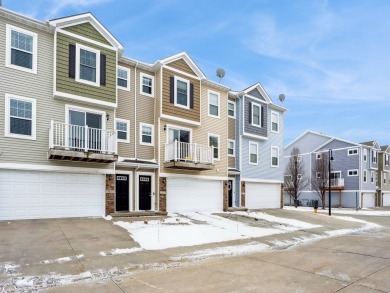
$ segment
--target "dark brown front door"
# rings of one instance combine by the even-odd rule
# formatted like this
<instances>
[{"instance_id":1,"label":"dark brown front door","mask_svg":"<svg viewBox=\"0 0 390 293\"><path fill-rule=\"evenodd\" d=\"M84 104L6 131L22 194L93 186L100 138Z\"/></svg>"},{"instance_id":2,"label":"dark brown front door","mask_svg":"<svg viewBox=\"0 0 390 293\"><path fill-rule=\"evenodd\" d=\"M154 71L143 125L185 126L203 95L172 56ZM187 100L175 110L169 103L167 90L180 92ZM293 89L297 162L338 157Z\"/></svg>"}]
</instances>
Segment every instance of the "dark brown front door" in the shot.
<instances>
[{"instance_id":1,"label":"dark brown front door","mask_svg":"<svg viewBox=\"0 0 390 293\"><path fill-rule=\"evenodd\" d=\"M116 211L129 211L129 175L121 175L117 174L116 177Z\"/></svg>"},{"instance_id":2,"label":"dark brown front door","mask_svg":"<svg viewBox=\"0 0 390 293\"><path fill-rule=\"evenodd\" d=\"M139 210L151 210L151 176L141 175L139 177Z\"/></svg>"},{"instance_id":3,"label":"dark brown front door","mask_svg":"<svg viewBox=\"0 0 390 293\"><path fill-rule=\"evenodd\" d=\"M228 180L228 207L233 207L233 180Z\"/></svg>"}]
</instances>

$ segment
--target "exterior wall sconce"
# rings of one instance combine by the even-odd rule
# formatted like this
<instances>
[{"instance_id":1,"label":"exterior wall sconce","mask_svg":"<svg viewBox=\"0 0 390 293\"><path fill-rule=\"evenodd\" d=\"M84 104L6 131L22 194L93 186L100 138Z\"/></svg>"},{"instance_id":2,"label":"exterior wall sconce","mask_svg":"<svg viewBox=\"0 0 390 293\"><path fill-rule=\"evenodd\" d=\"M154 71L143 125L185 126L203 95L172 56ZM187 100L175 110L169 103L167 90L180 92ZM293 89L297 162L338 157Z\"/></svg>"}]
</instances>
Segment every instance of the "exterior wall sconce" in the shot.
<instances>
[{"instance_id":1,"label":"exterior wall sconce","mask_svg":"<svg viewBox=\"0 0 390 293\"><path fill-rule=\"evenodd\" d=\"M164 125L164 126L163 130L166 131L167 127L167 125Z\"/></svg>"},{"instance_id":2,"label":"exterior wall sconce","mask_svg":"<svg viewBox=\"0 0 390 293\"><path fill-rule=\"evenodd\" d=\"M106 117L106 121L109 121L110 116L107 112Z\"/></svg>"}]
</instances>

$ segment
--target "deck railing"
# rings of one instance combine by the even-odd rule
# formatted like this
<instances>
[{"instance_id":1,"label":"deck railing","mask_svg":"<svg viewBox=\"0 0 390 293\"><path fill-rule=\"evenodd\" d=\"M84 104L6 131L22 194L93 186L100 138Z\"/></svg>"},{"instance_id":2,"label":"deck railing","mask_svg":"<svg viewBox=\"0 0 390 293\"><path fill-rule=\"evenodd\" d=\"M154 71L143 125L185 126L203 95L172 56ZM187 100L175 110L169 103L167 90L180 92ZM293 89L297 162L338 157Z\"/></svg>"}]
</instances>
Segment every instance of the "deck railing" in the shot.
<instances>
[{"instance_id":1,"label":"deck railing","mask_svg":"<svg viewBox=\"0 0 390 293\"><path fill-rule=\"evenodd\" d=\"M344 187L344 178L334 178L336 179L331 179L331 187Z\"/></svg>"},{"instance_id":2,"label":"deck railing","mask_svg":"<svg viewBox=\"0 0 390 293\"><path fill-rule=\"evenodd\" d=\"M209 164L213 164L213 159L214 147L192 143L179 142L176 140L173 142L165 145L165 162L176 161L183 161L187 162Z\"/></svg>"}]
</instances>

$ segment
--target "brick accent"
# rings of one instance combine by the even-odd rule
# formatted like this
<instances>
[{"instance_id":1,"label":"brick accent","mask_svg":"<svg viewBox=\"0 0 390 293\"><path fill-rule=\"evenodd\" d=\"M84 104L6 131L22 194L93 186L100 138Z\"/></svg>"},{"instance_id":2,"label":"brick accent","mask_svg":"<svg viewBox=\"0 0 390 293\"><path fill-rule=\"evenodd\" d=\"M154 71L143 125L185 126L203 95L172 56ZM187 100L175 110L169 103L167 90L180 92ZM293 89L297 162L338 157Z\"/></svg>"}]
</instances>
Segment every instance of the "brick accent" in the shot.
<instances>
[{"instance_id":1,"label":"brick accent","mask_svg":"<svg viewBox=\"0 0 390 293\"><path fill-rule=\"evenodd\" d=\"M225 180L223 182L223 211L227 211L228 209L228 182L229 181Z\"/></svg>"},{"instance_id":2,"label":"brick accent","mask_svg":"<svg viewBox=\"0 0 390 293\"><path fill-rule=\"evenodd\" d=\"M110 214L115 212L115 174L107 174L106 177L106 191L105 210L105 214L106 216Z\"/></svg>"},{"instance_id":3,"label":"brick accent","mask_svg":"<svg viewBox=\"0 0 390 293\"><path fill-rule=\"evenodd\" d=\"M160 185L159 183L160 188L159 193L159 210L162 212L166 212L166 195L167 197L166 190L166 177L160 177L159 180Z\"/></svg>"},{"instance_id":4,"label":"brick accent","mask_svg":"<svg viewBox=\"0 0 390 293\"><path fill-rule=\"evenodd\" d=\"M245 207L245 190L246 190L245 186L245 182L241 182L241 207Z\"/></svg>"}]
</instances>

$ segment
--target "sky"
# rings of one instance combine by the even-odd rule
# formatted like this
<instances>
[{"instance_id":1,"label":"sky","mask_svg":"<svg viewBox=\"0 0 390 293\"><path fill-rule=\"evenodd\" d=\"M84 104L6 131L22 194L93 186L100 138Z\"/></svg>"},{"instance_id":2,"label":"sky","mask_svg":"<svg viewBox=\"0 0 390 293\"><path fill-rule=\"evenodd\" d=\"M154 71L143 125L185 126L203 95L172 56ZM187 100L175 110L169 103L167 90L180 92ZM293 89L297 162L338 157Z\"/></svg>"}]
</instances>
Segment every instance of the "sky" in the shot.
<instances>
[{"instance_id":1,"label":"sky","mask_svg":"<svg viewBox=\"0 0 390 293\"><path fill-rule=\"evenodd\" d=\"M3 0L4 7L43 21L79 13L92 12L98 19L125 47L124 56L150 63L183 51L187 52L209 79L218 82L215 72L217 68L223 68L226 74L221 83L235 90L243 90L259 81L275 103L289 109L285 116L285 145L307 130L312 130L355 142L377 140L381 146L390 144L390 17L390 1L386 0L226 0L137 0ZM282 104L277 98L282 92L287 97Z\"/></svg>"}]
</instances>

